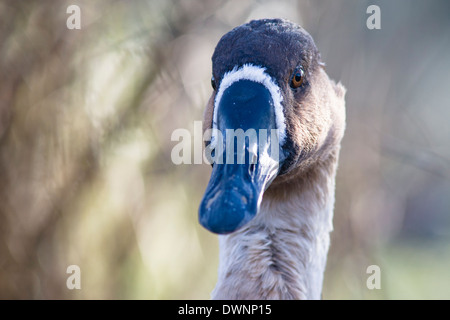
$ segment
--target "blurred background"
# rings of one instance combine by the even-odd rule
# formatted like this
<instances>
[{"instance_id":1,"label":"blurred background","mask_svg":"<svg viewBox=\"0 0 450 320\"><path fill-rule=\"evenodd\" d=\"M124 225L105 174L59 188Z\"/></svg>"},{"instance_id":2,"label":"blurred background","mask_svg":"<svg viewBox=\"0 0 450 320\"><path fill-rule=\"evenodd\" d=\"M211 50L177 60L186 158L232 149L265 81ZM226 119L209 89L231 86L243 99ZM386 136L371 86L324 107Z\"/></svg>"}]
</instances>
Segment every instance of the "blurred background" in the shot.
<instances>
[{"instance_id":1,"label":"blurred background","mask_svg":"<svg viewBox=\"0 0 450 320\"><path fill-rule=\"evenodd\" d=\"M178 142L170 141L173 130L183 128L193 131L194 121L199 121L210 94L211 56L220 37L235 26L257 18L282 17L301 24L314 37L331 78L342 82L347 89L347 123L338 172L334 224L323 292L323 299L450 299L450 2L434 0L362 1L353 0L215 1L186 0L80 1L27 1L1 0L0 5L0 299L209 299L217 277L218 255L217 237L200 227L197 221L197 209L211 172L208 165L174 165L171 160L171 150ZM381 30L368 30L366 7L375 3L381 8ZM81 291L66 288L67 266L77 264L81 271ZM66 26L68 5L81 7L81 30L69 30ZM366 285L368 265L381 267L381 290L369 290Z\"/></svg>"}]
</instances>

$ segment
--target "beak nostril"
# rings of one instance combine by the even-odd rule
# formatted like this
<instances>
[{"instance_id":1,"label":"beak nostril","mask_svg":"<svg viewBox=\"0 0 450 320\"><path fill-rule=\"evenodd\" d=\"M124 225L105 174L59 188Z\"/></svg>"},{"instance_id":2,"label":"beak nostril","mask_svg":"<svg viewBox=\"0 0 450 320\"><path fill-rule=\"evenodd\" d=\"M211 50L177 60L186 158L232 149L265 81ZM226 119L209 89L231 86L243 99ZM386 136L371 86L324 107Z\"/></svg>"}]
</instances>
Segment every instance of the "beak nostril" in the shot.
<instances>
[{"instance_id":1,"label":"beak nostril","mask_svg":"<svg viewBox=\"0 0 450 320\"><path fill-rule=\"evenodd\" d=\"M257 155L254 153L253 152L251 159L249 167L249 173L252 174L253 174L256 168L257 159Z\"/></svg>"}]
</instances>

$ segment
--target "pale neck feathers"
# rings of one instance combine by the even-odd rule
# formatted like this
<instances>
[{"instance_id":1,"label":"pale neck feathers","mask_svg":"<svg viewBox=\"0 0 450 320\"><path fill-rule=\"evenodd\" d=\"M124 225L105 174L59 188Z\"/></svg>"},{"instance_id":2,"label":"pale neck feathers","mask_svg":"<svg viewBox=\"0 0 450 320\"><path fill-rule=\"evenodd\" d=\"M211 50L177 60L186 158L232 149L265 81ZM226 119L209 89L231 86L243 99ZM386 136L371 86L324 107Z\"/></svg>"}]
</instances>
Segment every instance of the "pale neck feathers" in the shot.
<instances>
[{"instance_id":1,"label":"pale neck feathers","mask_svg":"<svg viewBox=\"0 0 450 320\"><path fill-rule=\"evenodd\" d=\"M229 235L219 237L220 255L218 282L212 294L212 299L320 299L324 272L329 244L329 234L332 230L332 221L334 201L335 177L338 151L335 151L326 162L317 163L306 172L291 175L297 178L279 183L275 180L273 185L265 192L258 215L245 228Z\"/></svg>"}]
</instances>

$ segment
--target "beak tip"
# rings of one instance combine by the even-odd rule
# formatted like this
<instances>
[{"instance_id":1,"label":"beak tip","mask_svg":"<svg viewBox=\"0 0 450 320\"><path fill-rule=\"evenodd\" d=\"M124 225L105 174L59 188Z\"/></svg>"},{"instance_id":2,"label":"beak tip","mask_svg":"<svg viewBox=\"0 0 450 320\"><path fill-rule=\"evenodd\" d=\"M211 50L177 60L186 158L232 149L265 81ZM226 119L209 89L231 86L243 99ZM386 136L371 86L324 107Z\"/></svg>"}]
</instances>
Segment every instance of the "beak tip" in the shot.
<instances>
[{"instance_id":1,"label":"beak tip","mask_svg":"<svg viewBox=\"0 0 450 320\"><path fill-rule=\"evenodd\" d=\"M207 205L209 201L205 199L200 206L199 211L199 221L201 225L211 232L218 234L228 234L236 231L249 222L257 213L257 208L252 208L248 206L249 204L241 201L241 202L230 201L223 203L220 201Z\"/></svg>"}]
</instances>

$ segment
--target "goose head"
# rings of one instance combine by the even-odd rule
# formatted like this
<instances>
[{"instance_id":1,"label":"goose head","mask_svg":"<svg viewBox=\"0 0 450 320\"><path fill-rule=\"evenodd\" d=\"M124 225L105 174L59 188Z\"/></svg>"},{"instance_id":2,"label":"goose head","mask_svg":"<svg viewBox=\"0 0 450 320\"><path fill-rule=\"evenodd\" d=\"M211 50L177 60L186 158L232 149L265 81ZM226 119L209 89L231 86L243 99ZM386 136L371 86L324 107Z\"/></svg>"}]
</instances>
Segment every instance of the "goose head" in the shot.
<instances>
[{"instance_id":1,"label":"goose head","mask_svg":"<svg viewBox=\"0 0 450 320\"><path fill-rule=\"evenodd\" d=\"M280 19L265 19L251 21L232 30L221 38L216 47L212 59L212 81L213 92L205 112L203 131L211 131L211 140L205 143L212 160L212 173L199 209L199 221L206 229L219 234L226 234L241 229L257 215L265 192L269 189L286 187L291 180L299 177L313 166L332 157L336 157L345 126L344 88L330 80L326 73L317 48L311 36L299 25Z\"/></svg>"}]
</instances>

